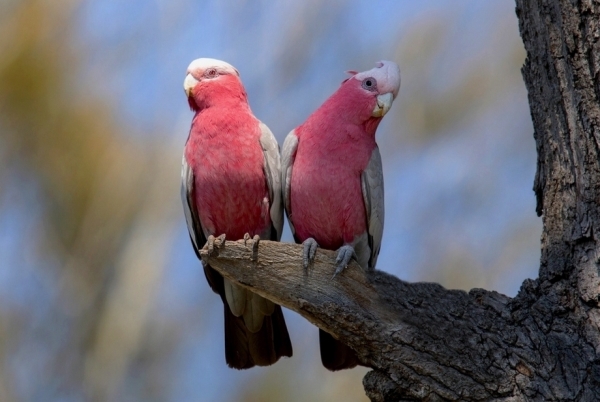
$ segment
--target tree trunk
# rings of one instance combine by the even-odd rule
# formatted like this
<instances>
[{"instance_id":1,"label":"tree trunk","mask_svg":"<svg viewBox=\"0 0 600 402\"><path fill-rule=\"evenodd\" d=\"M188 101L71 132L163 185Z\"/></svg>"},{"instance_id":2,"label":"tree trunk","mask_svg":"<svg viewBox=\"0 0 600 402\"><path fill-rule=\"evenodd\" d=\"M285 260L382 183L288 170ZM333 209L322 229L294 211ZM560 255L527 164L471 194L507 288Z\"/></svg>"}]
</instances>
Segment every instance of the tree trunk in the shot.
<instances>
[{"instance_id":1,"label":"tree trunk","mask_svg":"<svg viewBox=\"0 0 600 402\"><path fill-rule=\"evenodd\" d=\"M539 279L525 281L516 297L512 299L492 291L474 289L469 292L449 290L432 283L407 283L380 271L365 273L355 262L333 280L335 253L319 249L315 263L305 273L301 263L301 246L262 241L256 255L242 242L228 242L211 255L203 249L203 259L228 278L300 314L354 349L363 365L373 368L363 380L367 395L374 401L425 400L429 401L450 400L472 401L569 400L600 401L600 366L597 353L600 347L599 277L600 249L595 237L600 227L600 2L596 0L516 0L521 34L527 51L523 74L528 91L538 156L534 188L537 199L537 213L543 216L542 252Z\"/></svg>"}]
</instances>

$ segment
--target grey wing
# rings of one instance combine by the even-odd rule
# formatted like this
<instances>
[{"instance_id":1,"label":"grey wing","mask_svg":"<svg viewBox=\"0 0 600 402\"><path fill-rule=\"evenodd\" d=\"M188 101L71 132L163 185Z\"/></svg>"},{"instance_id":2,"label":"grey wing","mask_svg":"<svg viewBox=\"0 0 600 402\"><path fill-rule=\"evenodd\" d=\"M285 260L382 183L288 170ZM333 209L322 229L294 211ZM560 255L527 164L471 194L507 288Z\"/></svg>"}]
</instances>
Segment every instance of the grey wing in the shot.
<instances>
[{"instance_id":1,"label":"grey wing","mask_svg":"<svg viewBox=\"0 0 600 402\"><path fill-rule=\"evenodd\" d=\"M275 233L271 233L270 240L280 240L283 228L283 209L281 197L281 183L279 146L274 136L268 127L264 123L260 122L260 126L261 132L260 141L264 157L264 170L269 191L270 203L270 216L273 228Z\"/></svg>"},{"instance_id":2,"label":"grey wing","mask_svg":"<svg viewBox=\"0 0 600 402\"><path fill-rule=\"evenodd\" d=\"M293 235L295 236L295 230L291 218L292 215L290 197L290 191L292 172L293 166L298 144L298 139L293 129L287 136L284 142L282 151L281 176L283 198L283 202L289 225Z\"/></svg>"},{"instance_id":3,"label":"grey wing","mask_svg":"<svg viewBox=\"0 0 600 402\"><path fill-rule=\"evenodd\" d=\"M370 256L368 266L371 270L375 268L381 244L383 231L384 219L384 186L382 164L380 153L377 146L373 151L368 164L361 177L362 191L367 217L368 242L370 250Z\"/></svg>"},{"instance_id":4,"label":"grey wing","mask_svg":"<svg viewBox=\"0 0 600 402\"><path fill-rule=\"evenodd\" d=\"M182 169L181 174L182 178L181 189L181 197L183 205L185 217L190 237L197 256L200 260L199 250L207 241L205 233L204 233L198 216L194 198L193 196L194 182L194 177L192 169L190 168L184 155L182 159Z\"/></svg>"}]
</instances>

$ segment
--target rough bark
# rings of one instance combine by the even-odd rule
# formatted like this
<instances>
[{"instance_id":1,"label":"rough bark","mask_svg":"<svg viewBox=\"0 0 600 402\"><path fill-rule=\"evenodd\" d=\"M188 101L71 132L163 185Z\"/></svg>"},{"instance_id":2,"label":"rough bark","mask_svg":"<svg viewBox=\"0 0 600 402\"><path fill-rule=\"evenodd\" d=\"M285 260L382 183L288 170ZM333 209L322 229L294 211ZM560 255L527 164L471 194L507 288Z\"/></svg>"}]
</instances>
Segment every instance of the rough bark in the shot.
<instances>
[{"instance_id":1,"label":"rough bark","mask_svg":"<svg viewBox=\"0 0 600 402\"><path fill-rule=\"evenodd\" d=\"M512 299L492 291L474 289L469 292L447 290L434 283L407 283L380 271L365 274L355 262L342 274L331 280L335 265L333 252L319 250L315 264L306 273L301 266L301 246L261 241L256 260L251 249L240 242L229 242L212 256L203 251L203 258L226 277L298 313L352 347L363 364L372 368L363 381L368 396L374 401L420 400L503 401L537 400L590 401L600 400L600 314L598 307L600 288L600 250L596 233L600 224L600 2L589 0L517 0L517 15L527 54L523 75L528 90L538 154L537 170L534 187L538 214L543 216L542 252L539 279L525 281L516 297Z\"/></svg>"}]
</instances>

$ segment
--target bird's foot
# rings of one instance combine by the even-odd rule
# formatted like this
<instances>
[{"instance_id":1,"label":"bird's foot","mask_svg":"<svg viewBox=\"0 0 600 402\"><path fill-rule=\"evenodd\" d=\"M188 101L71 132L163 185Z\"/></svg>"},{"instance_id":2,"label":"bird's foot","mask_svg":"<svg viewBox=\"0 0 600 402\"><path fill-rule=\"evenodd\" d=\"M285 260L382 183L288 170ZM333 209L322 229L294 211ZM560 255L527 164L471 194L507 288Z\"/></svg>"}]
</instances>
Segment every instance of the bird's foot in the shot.
<instances>
[{"instance_id":1,"label":"bird's foot","mask_svg":"<svg viewBox=\"0 0 600 402\"><path fill-rule=\"evenodd\" d=\"M332 277L332 279L346 268L350 262L352 258L356 258L355 250L352 246L348 245L343 245L338 251L336 262L337 266L335 271Z\"/></svg>"},{"instance_id":2,"label":"bird's foot","mask_svg":"<svg viewBox=\"0 0 600 402\"><path fill-rule=\"evenodd\" d=\"M251 260L253 261L257 261L258 257L258 248L260 239L259 235L255 235L254 237L251 237L249 233L244 234L244 243L247 248L250 241L252 250L252 255Z\"/></svg>"},{"instance_id":3,"label":"bird's foot","mask_svg":"<svg viewBox=\"0 0 600 402\"><path fill-rule=\"evenodd\" d=\"M318 244L315 239L311 237L306 239L303 243L303 266L306 271L309 265L314 262L315 257L317 248L318 248Z\"/></svg>"},{"instance_id":4,"label":"bird's foot","mask_svg":"<svg viewBox=\"0 0 600 402\"><path fill-rule=\"evenodd\" d=\"M216 237L212 235L208 235L207 243L205 247L207 251L209 256L219 255L218 254L218 249L219 249L223 247L225 243L226 235L224 234L219 235L221 236Z\"/></svg>"}]
</instances>

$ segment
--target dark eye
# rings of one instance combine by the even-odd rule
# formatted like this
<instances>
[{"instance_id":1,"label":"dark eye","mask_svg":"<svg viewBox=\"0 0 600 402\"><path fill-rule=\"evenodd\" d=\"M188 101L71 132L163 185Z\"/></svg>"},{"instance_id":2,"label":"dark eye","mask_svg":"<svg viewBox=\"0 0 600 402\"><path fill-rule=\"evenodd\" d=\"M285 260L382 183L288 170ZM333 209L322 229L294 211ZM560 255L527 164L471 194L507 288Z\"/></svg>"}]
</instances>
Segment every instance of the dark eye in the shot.
<instances>
[{"instance_id":1,"label":"dark eye","mask_svg":"<svg viewBox=\"0 0 600 402\"><path fill-rule=\"evenodd\" d=\"M217 70L215 68L211 68L207 70L206 70L204 74L207 78L213 78L217 76L218 74Z\"/></svg>"},{"instance_id":2,"label":"dark eye","mask_svg":"<svg viewBox=\"0 0 600 402\"><path fill-rule=\"evenodd\" d=\"M372 91L376 91L377 89L377 83L375 79L371 77L367 77L369 78L365 78L362 82L362 87L367 90Z\"/></svg>"}]
</instances>

